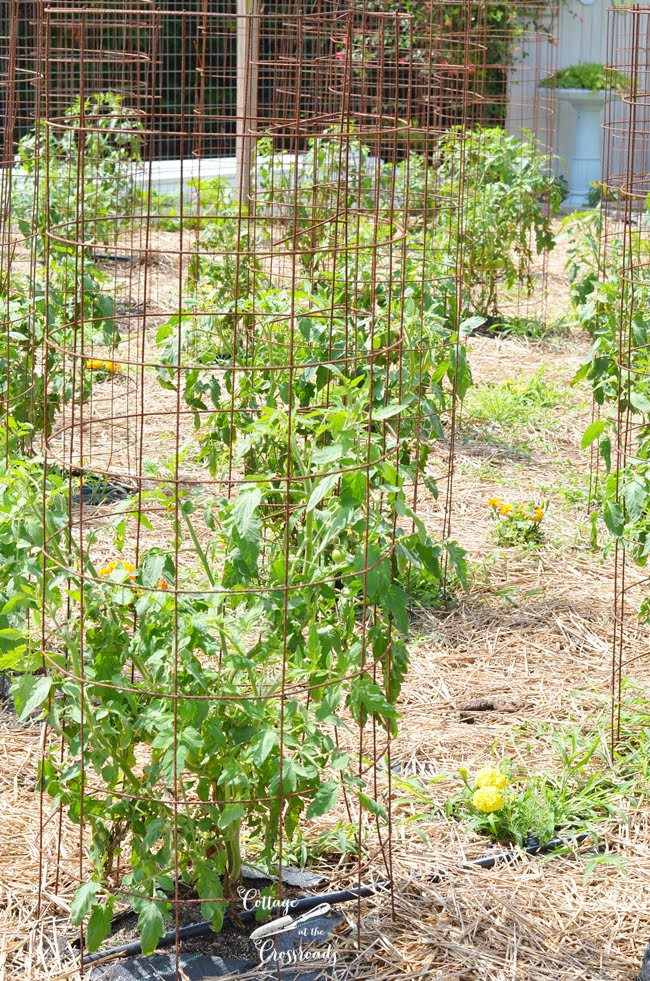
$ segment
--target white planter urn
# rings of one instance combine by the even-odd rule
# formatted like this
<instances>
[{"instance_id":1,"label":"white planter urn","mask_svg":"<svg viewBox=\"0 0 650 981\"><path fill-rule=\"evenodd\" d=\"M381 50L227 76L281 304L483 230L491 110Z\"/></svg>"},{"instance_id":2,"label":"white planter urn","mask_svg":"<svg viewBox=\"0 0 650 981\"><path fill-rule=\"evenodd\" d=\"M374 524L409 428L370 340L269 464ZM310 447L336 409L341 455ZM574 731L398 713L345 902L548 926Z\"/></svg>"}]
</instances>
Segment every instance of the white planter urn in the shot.
<instances>
[{"instance_id":1,"label":"white planter urn","mask_svg":"<svg viewBox=\"0 0 650 981\"><path fill-rule=\"evenodd\" d=\"M558 98L566 101L576 110L575 145L568 180L569 193L562 206L580 208L587 205L592 182L601 180L601 114L608 92L604 90L597 91L575 88L557 88L556 93Z\"/></svg>"}]
</instances>

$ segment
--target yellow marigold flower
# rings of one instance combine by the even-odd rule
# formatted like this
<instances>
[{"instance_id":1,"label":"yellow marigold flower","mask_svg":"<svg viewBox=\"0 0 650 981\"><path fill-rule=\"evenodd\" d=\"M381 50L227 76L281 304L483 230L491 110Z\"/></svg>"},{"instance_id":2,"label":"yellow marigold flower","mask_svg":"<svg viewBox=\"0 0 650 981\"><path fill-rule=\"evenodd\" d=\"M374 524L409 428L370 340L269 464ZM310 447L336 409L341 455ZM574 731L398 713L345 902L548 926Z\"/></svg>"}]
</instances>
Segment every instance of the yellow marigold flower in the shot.
<instances>
[{"instance_id":1,"label":"yellow marigold flower","mask_svg":"<svg viewBox=\"0 0 650 981\"><path fill-rule=\"evenodd\" d=\"M544 511L541 507L537 506L534 509L534 513L531 517L531 520L536 523L540 522L544 516Z\"/></svg>"},{"instance_id":2,"label":"yellow marigold flower","mask_svg":"<svg viewBox=\"0 0 650 981\"><path fill-rule=\"evenodd\" d=\"M479 810L485 813L490 813L498 811L505 805L505 798L500 794L498 789L492 786L486 786L478 789L472 794L472 804Z\"/></svg>"},{"instance_id":3,"label":"yellow marigold flower","mask_svg":"<svg viewBox=\"0 0 650 981\"><path fill-rule=\"evenodd\" d=\"M477 788L491 787L500 790L505 789L508 785L508 779L500 770L495 767L485 765L478 770L474 782Z\"/></svg>"},{"instance_id":4,"label":"yellow marigold flower","mask_svg":"<svg viewBox=\"0 0 650 981\"><path fill-rule=\"evenodd\" d=\"M113 560L101 569L99 571L99 575L103 577L108 577L116 570L128 572L131 580L135 579L136 566L130 563L119 560Z\"/></svg>"},{"instance_id":5,"label":"yellow marigold flower","mask_svg":"<svg viewBox=\"0 0 650 981\"><path fill-rule=\"evenodd\" d=\"M156 581L156 588L162 590L169 590L169 584L165 578L161 577Z\"/></svg>"},{"instance_id":6,"label":"yellow marigold flower","mask_svg":"<svg viewBox=\"0 0 650 981\"><path fill-rule=\"evenodd\" d=\"M502 504L499 510L500 514L505 517L511 514L513 510L513 506L510 504Z\"/></svg>"},{"instance_id":7,"label":"yellow marigold flower","mask_svg":"<svg viewBox=\"0 0 650 981\"><path fill-rule=\"evenodd\" d=\"M86 360L86 368L90 370L102 370L104 367L104 360L91 358Z\"/></svg>"},{"instance_id":8,"label":"yellow marigold flower","mask_svg":"<svg viewBox=\"0 0 650 981\"><path fill-rule=\"evenodd\" d=\"M487 500L487 502L488 506L492 508L497 508L501 502L501 499L497 497L492 497Z\"/></svg>"},{"instance_id":9,"label":"yellow marigold flower","mask_svg":"<svg viewBox=\"0 0 650 981\"><path fill-rule=\"evenodd\" d=\"M121 366L119 363L109 360L104 361L104 369L111 373L117 373L121 371Z\"/></svg>"}]
</instances>

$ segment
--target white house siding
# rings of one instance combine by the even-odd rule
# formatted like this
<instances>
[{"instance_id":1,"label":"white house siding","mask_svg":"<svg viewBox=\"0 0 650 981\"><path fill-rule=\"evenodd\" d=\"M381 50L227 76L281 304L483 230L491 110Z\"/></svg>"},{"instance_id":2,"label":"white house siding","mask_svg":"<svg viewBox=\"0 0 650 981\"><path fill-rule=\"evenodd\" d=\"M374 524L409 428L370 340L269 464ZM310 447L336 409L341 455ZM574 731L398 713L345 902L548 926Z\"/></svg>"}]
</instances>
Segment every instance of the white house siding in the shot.
<instances>
[{"instance_id":1,"label":"white house siding","mask_svg":"<svg viewBox=\"0 0 650 981\"><path fill-rule=\"evenodd\" d=\"M612 10L606 0L597 0L592 4L584 4L578 0L563 0L555 14L549 16L547 22L552 41L539 32L530 32L523 37L515 55L515 65L510 75L507 126L510 132L519 133L523 127L531 130L563 160L555 167L558 172L568 173L574 149L575 111L566 101L557 98L551 89L539 89L539 80L559 69L580 63L593 62L618 65L622 70L630 71L633 16L628 11ZM643 189L645 172L650 170L650 149L648 138L650 131L650 98L640 99L634 111L616 95L606 106L603 113L603 177L609 182L620 185L626 178L630 131L635 130L633 153L635 176L633 183L638 194ZM642 62L637 73L643 91L649 91L647 76L647 58L650 18L646 13L640 17L637 29Z\"/></svg>"}]
</instances>

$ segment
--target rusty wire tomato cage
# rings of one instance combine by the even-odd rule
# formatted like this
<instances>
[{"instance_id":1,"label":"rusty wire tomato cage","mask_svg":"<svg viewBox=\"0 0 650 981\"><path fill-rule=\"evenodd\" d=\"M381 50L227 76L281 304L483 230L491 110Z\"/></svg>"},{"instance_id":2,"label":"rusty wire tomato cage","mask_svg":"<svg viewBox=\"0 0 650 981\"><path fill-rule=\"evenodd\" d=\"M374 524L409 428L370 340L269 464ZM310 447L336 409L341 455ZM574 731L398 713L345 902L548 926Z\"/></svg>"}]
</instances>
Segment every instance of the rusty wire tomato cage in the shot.
<instances>
[{"instance_id":1,"label":"rusty wire tomato cage","mask_svg":"<svg viewBox=\"0 0 650 981\"><path fill-rule=\"evenodd\" d=\"M3 216L21 187L27 281L35 301L30 322L46 335L30 402L31 452L43 454L40 674L50 684L41 768L40 887L73 901L80 936L71 956L84 956L121 906L131 904L155 935L164 911L176 933L175 968L180 978L183 917L201 915L218 926L227 908L236 913L242 860L264 864L279 903L288 896L281 868L311 847L319 831L325 843L343 826L349 856L327 872L331 889L389 883L377 902L394 904L393 747L396 701L407 663L408 607L417 576L434 586L442 606L459 582L453 543L455 441L467 374L463 325L467 281L463 219L481 178L464 153L467 137L478 125L532 129L545 147L552 143L553 93L540 94L537 84L552 67L555 9L535 2L497 24L491 2L426 3L416 15L366 2L291 2L261 10L240 1L235 10L204 0L177 9L159 0L47 0L32 7L32 44L19 44L19 0L10 0L13 19L1 45L0 82L14 131L5 130L3 161L13 160L18 139L36 125L24 175L1 176ZM365 909L358 891L352 941L344 941L340 956L353 958L363 935ZM508 295L511 308L525 315L530 300L522 283ZM19 62L31 80L31 105L18 97ZM527 93L515 111L507 99L513 80ZM453 132L460 172L446 164Z\"/></svg>"}]
</instances>

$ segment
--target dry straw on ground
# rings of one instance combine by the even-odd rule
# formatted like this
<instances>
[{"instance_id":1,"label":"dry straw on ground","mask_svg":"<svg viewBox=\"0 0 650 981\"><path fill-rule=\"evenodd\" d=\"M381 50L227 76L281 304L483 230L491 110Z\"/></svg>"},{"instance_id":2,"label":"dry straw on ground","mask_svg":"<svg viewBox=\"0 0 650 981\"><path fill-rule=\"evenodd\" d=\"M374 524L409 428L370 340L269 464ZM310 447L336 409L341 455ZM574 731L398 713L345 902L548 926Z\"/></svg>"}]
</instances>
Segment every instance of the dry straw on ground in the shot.
<instances>
[{"instance_id":1,"label":"dry straw on ground","mask_svg":"<svg viewBox=\"0 0 650 981\"><path fill-rule=\"evenodd\" d=\"M473 770L488 759L493 748L537 772L558 765L545 745L528 748L513 737L513 727L525 722L570 723L588 733L596 710L606 709L610 675L614 585L612 561L587 550L581 508L556 494L548 518L546 547L534 553L494 548L486 499L493 494L532 497L560 484L568 472L584 481L589 462L577 447L589 413L584 391L572 394L575 412L558 411L549 430L526 458L501 452L475 432L457 440L451 530L478 564L470 592L451 613L416 612L413 625L412 667L401 698L402 728L393 746L393 867L395 893L345 907L351 930L336 935L334 978L362 981L407 978L452 981L632 981L650 936L650 810L645 799L629 810L627 822L603 828L605 846L625 864L599 864L585 883L590 844L576 856L524 859L489 870L468 869L464 863L490 847L444 816L441 805L458 784L453 776L461 765ZM77 981L80 975L58 940L70 935L69 905L80 874L79 829L49 813L36 788L42 736L38 726L21 726L8 711L0 716L0 817L0 981ZM582 337L541 343L479 338L471 342L470 359L477 384L493 383L544 368L549 378L566 387L585 349ZM647 692L650 682L650 633L636 622L632 603L626 614L626 658L633 663L633 677ZM442 774L450 775L433 787L428 808L399 783L410 776L426 780ZM551 305L559 310L567 295L559 256L550 258ZM441 500L422 498L420 507L432 532L439 532L443 517ZM364 861L363 879L377 881L386 877L379 853ZM476 713L472 724L463 719L464 704L492 698L496 710ZM357 875L343 865L331 871L332 887L354 883ZM432 471L444 473L448 461L442 444ZM153 454L160 435L151 427L145 435ZM145 400L156 386L145 387Z\"/></svg>"}]
</instances>

